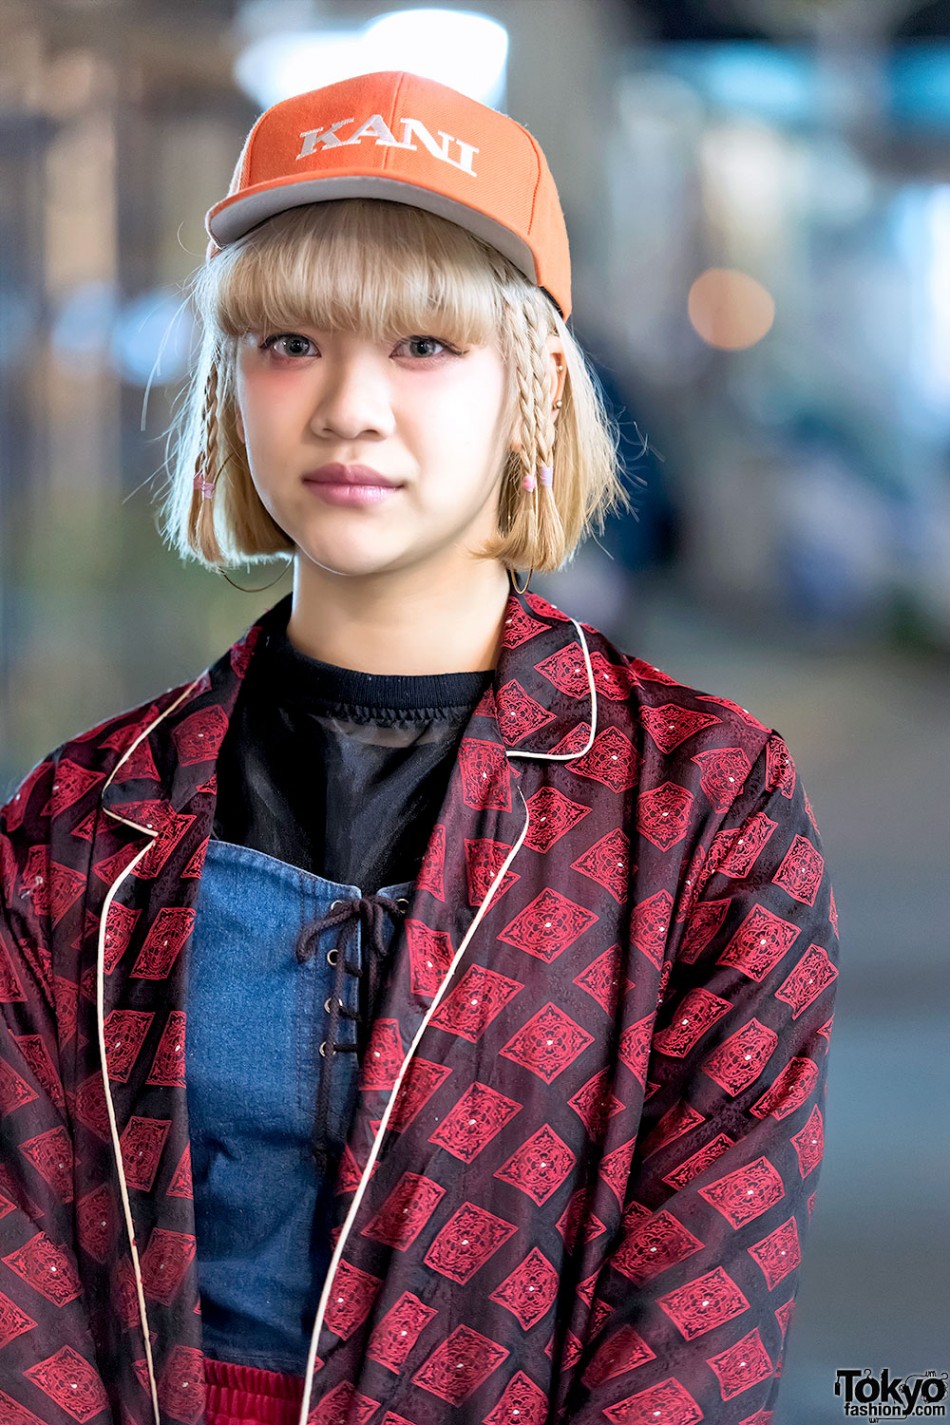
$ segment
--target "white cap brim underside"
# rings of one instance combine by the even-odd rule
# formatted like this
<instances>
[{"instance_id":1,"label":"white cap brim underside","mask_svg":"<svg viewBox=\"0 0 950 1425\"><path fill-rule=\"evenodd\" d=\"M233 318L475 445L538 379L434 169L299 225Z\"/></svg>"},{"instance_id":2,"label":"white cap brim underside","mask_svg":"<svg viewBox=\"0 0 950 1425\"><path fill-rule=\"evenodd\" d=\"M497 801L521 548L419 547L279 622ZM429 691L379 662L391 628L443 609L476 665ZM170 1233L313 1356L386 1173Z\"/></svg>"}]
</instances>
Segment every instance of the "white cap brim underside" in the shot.
<instances>
[{"instance_id":1,"label":"white cap brim underside","mask_svg":"<svg viewBox=\"0 0 950 1425\"><path fill-rule=\"evenodd\" d=\"M534 257L526 243L509 229L474 209L431 190L391 178L355 175L306 180L253 193L223 209L208 224L210 235L221 246L233 242L267 219L292 208L313 203L363 197L403 203L435 214L461 226L500 252L534 283L538 282Z\"/></svg>"}]
</instances>

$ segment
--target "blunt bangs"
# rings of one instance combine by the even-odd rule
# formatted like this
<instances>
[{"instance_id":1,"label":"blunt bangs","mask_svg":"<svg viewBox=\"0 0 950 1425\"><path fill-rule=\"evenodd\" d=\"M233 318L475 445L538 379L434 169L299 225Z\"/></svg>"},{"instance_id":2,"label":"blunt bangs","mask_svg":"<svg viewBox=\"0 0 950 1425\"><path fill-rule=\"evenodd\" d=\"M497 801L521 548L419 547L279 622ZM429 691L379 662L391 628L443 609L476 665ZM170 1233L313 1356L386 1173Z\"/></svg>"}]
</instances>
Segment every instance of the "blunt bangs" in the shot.
<instances>
[{"instance_id":1,"label":"blunt bangs","mask_svg":"<svg viewBox=\"0 0 950 1425\"><path fill-rule=\"evenodd\" d=\"M466 231L433 215L399 203L348 199L293 209L275 217L214 257L197 275L194 297L204 322L225 340L304 325L319 330L345 331L379 342L414 335L432 335L453 343L487 345L497 338L502 325L498 291L490 250Z\"/></svg>"}]
</instances>

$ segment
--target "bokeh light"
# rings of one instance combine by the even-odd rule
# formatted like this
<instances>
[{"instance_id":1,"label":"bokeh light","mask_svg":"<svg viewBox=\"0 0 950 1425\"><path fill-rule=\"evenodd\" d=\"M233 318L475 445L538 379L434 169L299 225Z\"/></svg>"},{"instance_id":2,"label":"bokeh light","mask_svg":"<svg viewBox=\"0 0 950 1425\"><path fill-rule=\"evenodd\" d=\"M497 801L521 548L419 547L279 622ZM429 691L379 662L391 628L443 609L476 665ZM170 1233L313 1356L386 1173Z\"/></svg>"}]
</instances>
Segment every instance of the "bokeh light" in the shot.
<instances>
[{"instance_id":1,"label":"bokeh light","mask_svg":"<svg viewBox=\"0 0 950 1425\"><path fill-rule=\"evenodd\" d=\"M775 302L768 290L754 278L738 270L726 268L710 268L701 274L692 285L688 298L688 314L694 328L703 341L715 348L732 351L743 350L755 345L771 330L775 315Z\"/></svg>"},{"instance_id":2,"label":"bokeh light","mask_svg":"<svg viewBox=\"0 0 950 1425\"><path fill-rule=\"evenodd\" d=\"M255 38L239 55L233 72L240 87L262 107L357 74L387 70L405 70L434 78L490 105L500 106L504 97L509 38L505 25L481 13L432 8L402 10L381 15L360 28L281 29Z\"/></svg>"}]
</instances>

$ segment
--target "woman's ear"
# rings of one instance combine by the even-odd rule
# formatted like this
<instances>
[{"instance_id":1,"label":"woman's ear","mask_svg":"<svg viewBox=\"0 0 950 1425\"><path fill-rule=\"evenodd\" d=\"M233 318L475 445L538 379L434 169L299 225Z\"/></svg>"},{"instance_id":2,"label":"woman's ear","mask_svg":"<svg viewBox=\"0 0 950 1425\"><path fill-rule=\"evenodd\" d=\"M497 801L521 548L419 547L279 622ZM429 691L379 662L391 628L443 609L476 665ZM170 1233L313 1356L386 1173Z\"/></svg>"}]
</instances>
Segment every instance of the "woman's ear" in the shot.
<instances>
[{"instance_id":1,"label":"woman's ear","mask_svg":"<svg viewBox=\"0 0 950 1425\"><path fill-rule=\"evenodd\" d=\"M562 402L567 373L565 352L563 343L557 333L552 333L547 340L547 353L549 365L550 381L550 395L552 411L552 416L555 421Z\"/></svg>"}]
</instances>

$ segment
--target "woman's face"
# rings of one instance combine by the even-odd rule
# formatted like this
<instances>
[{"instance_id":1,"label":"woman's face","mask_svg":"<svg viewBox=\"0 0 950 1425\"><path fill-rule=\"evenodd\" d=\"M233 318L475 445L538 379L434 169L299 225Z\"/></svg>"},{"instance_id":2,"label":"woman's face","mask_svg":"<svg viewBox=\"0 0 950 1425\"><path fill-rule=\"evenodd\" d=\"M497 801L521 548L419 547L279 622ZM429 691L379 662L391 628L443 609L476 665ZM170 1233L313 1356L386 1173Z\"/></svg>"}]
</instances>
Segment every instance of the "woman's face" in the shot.
<instances>
[{"instance_id":1,"label":"woman's face","mask_svg":"<svg viewBox=\"0 0 950 1425\"><path fill-rule=\"evenodd\" d=\"M254 484L266 509L296 545L302 557L333 573L355 577L425 566L428 572L448 571L496 532L499 486L509 439L506 372L500 351L488 346L455 347L424 332L385 342L304 325L293 330L254 333L240 343L237 365L237 419ZM374 475L390 486L346 487L345 478L373 481Z\"/></svg>"}]
</instances>

